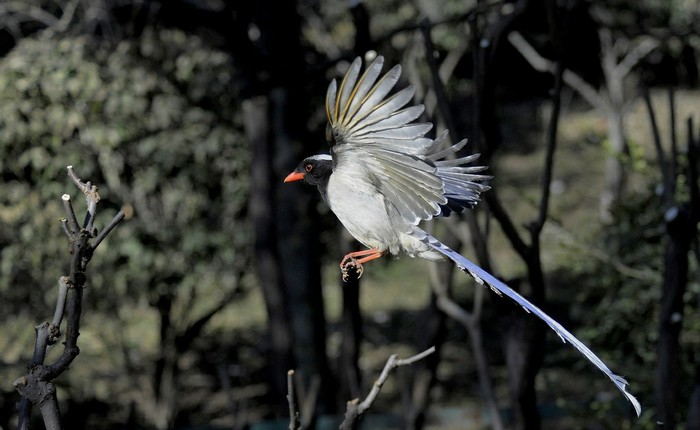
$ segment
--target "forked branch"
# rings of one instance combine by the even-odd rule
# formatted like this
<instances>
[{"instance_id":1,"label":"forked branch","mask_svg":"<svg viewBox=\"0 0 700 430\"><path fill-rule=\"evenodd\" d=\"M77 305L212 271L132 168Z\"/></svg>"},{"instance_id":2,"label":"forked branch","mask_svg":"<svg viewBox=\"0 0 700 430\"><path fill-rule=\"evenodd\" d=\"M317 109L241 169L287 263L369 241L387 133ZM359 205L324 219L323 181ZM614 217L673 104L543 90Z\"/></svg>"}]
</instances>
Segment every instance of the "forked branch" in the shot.
<instances>
[{"instance_id":1,"label":"forked branch","mask_svg":"<svg viewBox=\"0 0 700 430\"><path fill-rule=\"evenodd\" d=\"M368 409L370 408L393 369L397 367L409 365L414 363L422 359L435 352L435 346L411 357L404 359L398 358L397 354L391 355L385 365L379 377L374 383L372 388L366 398L362 402L358 399L353 399L347 403L345 417L339 428L342 430L353 429L357 428L360 416Z\"/></svg>"},{"instance_id":2,"label":"forked branch","mask_svg":"<svg viewBox=\"0 0 700 430\"><path fill-rule=\"evenodd\" d=\"M63 194L62 200L66 216L61 222L62 227L69 240L70 270L69 275L59 277L59 292L52 323L45 322L36 326L36 338L33 356L27 367L28 373L14 381L14 386L23 398L18 407L18 429L23 430L29 428L32 403L39 406L47 429L52 430L61 429L55 386L50 382L65 372L79 353L77 343L82 305L82 295L86 279L85 272L95 250L105 237L125 216L124 211L119 211L105 229L98 236L93 225L99 199L97 187L88 182L82 182L74 172L72 166L67 166L68 174L76 186L84 193L87 204L86 216L82 228L79 226L69 194ZM58 341L61 336L60 326L65 314L66 323L64 349L60 357L52 364L44 364L48 347Z\"/></svg>"}]
</instances>

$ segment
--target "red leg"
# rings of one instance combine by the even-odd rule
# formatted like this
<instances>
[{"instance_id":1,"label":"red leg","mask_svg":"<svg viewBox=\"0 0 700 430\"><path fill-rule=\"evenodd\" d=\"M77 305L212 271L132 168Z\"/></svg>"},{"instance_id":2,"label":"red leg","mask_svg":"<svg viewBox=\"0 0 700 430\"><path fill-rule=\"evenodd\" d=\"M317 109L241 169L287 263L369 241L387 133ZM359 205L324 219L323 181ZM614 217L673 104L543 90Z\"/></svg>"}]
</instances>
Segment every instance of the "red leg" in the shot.
<instances>
[{"instance_id":1,"label":"red leg","mask_svg":"<svg viewBox=\"0 0 700 430\"><path fill-rule=\"evenodd\" d=\"M376 249L370 249L348 253L343 259L340 264L343 280L347 282L348 276L348 268L352 267L358 272L358 279L363 273L363 263L379 258L385 255L388 252L385 250L383 251ZM363 258L356 259L356 257L361 257Z\"/></svg>"}]
</instances>

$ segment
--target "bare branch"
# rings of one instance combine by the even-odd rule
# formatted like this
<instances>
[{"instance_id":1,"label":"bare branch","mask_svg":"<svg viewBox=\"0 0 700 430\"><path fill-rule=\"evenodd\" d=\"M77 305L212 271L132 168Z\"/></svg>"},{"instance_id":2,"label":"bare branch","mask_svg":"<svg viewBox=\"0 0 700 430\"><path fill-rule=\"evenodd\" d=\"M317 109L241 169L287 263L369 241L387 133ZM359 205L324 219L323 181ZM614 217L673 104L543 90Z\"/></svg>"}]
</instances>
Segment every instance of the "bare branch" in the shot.
<instances>
[{"instance_id":1,"label":"bare branch","mask_svg":"<svg viewBox=\"0 0 700 430\"><path fill-rule=\"evenodd\" d=\"M450 104L442 81L439 74L439 68L435 60L434 54L435 50L431 35L431 25L429 19L426 18L421 21L421 30L423 35L425 51L426 51L425 59L430 69L433 86L433 90L437 98L437 106L440 111L443 121L444 121L452 139L456 139L457 132L453 117L449 111Z\"/></svg>"},{"instance_id":2,"label":"bare branch","mask_svg":"<svg viewBox=\"0 0 700 430\"><path fill-rule=\"evenodd\" d=\"M296 402L294 387L294 370L289 370L287 374L287 396L289 407L289 412L290 418L289 429L294 430L299 429L299 414Z\"/></svg>"},{"instance_id":3,"label":"bare branch","mask_svg":"<svg viewBox=\"0 0 700 430\"><path fill-rule=\"evenodd\" d=\"M94 240L92 244L92 249L95 250L104 239L116 226L119 222L125 218L125 214L124 210L120 210L114 217L110 222L97 236Z\"/></svg>"},{"instance_id":4,"label":"bare branch","mask_svg":"<svg viewBox=\"0 0 700 430\"><path fill-rule=\"evenodd\" d=\"M422 359L435 352L435 347L432 347L420 353L405 359L399 359L396 354L391 355L385 365L379 377L374 383L372 388L366 398L361 402L357 399L349 401L347 405L345 417L339 428L342 429L351 429L356 428L359 417L370 407L378 395L392 370L398 367L412 364Z\"/></svg>"},{"instance_id":5,"label":"bare branch","mask_svg":"<svg viewBox=\"0 0 700 430\"><path fill-rule=\"evenodd\" d=\"M53 15L39 7L26 3L18 1L10 1L0 5L0 18L4 15L13 15L11 14L23 15L43 24L49 27L55 25L59 20Z\"/></svg>"},{"instance_id":6,"label":"bare branch","mask_svg":"<svg viewBox=\"0 0 700 430\"><path fill-rule=\"evenodd\" d=\"M669 115L669 123L670 127L669 131L670 135L671 150L669 164L670 177L674 179L669 183L671 187L668 191L672 197L675 195L678 166L678 149L676 127L676 118L675 95L673 88L669 86L668 91Z\"/></svg>"},{"instance_id":7,"label":"bare branch","mask_svg":"<svg viewBox=\"0 0 700 430\"><path fill-rule=\"evenodd\" d=\"M63 204L67 215L68 229L72 237L78 234L79 232L78 222L71 202L71 198L69 194L63 194L62 197Z\"/></svg>"},{"instance_id":8,"label":"bare branch","mask_svg":"<svg viewBox=\"0 0 700 430\"><path fill-rule=\"evenodd\" d=\"M125 215L121 210L91 246L90 241L92 237L92 221L96 212L96 206L99 199L97 188L88 183L81 183L69 165L68 172L72 180L85 194L88 201L88 213L85 224L87 228L80 229L71 202L70 194L62 194L62 200L67 219L62 220L61 225L69 240L70 246L70 272L68 276L62 276L59 280L59 292L52 323L46 322L36 327L36 336L34 354L28 366L28 373L14 381L14 386L23 397L18 408L18 429L23 430L28 429L31 416L31 403L39 405L46 428L52 430L59 430L61 427L55 386L50 382L63 373L79 353L77 344L82 306L83 289L86 280L85 271L96 247ZM60 335L60 326L65 311L66 317L66 336L63 353L53 364L44 365L48 345L56 342Z\"/></svg>"},{"instance_id":9,"label":"bare branch","mask_svg":"<svg viewBox=\"0 0 700 430\"><path fill-rule=\"evenodd\" d=\"M664 205L666 206L670 205L670 199L672 196L668 193L673 187L673 182L675 179L670 175L664 149L663 150L660 133L654 109L650 96L648 88L644 87L642 94L649 117L649 120L651 128L654 146L656 150L660 170L662 175L663 187L663 195Z\"/></svg>"},{"instance_id":10,"label":"bare branch","mask_svg":"<svg viewBox=\"0 0 700 430\"><path fill-rule=\"evenodd\" d=\"M554 231L562 245L573 248L577 254L594 258L615 270L623 276L653 283L660 282L660 278L657 272L650 269L641 270L627 265L622 262L619 257L602 249L596 248L587 244L571 232L567 230L559 223L555 220L550 219L548 223L548 228Z\"/></svg>"},{"instance_id":11,"label":"bare branch","mask_svg":"<svg viewBox=\"0 0 700 430\"><path fill-rule=\"evenodd\" d=\"M529 228L534 241L534 237L540 234L546 221L549 207L550 192L554 165L554 155L556 150L557 140L557 134L561 104L562 79L563 75L563 65L558 61L553 72L555 80L552 96L552 104L551 117L548 125L547 138L547 143L543 176L539 211L537 219L533 221Z\"/></svg>"},{"instance_id":12,"label":"bare branch","mask_svg":"<svg viewBox=\"0 0 700 430\"><path fill-rule=\"evenodd\" d=\"M97 208L97 204L100 200L97 186L92 185L90 181L84 182L80 180L75 173L72 166L68 165L67 168L68 175L81 192L85 195L87 206L87 211L85 220L82 227L91 232Z\"/></svg>"},{"instance_id":13,"label":"bare branch","mask_svg":"<svg viewBox=\"0 0 700 430\"><path fill-rule=\"evenodd\" d=\"M622 60L617 66L617 72L619 77L624 77L630 73L631 69L635 66L652 51L659 46L659 42L651 37L646 37L639 42Z\"/></svg>"},{"instance_id":14,"label":"bare branch","mask_svg":"<svg viewBox=\"0 0 700 430\"><path fill-rule=\"evenodd\" d=\"M379 378L375 382L367 397L358 405L358 413L361 414L369 408L372 404L381 390L382 386L386 381L391 371L397 367L411 364L435 352L435 347L431 347L421 353L405 359L399 359L396 354L390 356Z\"/></svg>"},{"instance_id":15,"label":"bare branch","mask_svg":"<svg viewBox=\"0 0 700 430\"><path fill-rule=\"evenodd\" d=\"M68 3L64 9L60 19L52 29L53 31L58 32L62 32L66 31L75 14L77 7L81 0L73 0Z\"/></svg>"},{"instance_id":16,"label":"bare branch","mask_svg":"<svg viewBox=\"0 0 700 430\"><path fill-rule=\"evenodd\" d=\"M691 215L693 219L698 219L700 216L700 188L698 184L698 179L700 175L698 170L700 167L698 164L699 158L698 150L700 146L700 139L695 139L694 134L695 132L693 122L693 118L689 116L686 123L687 129L687 154L688 158L687 173L688 178L687 183L690 201Z\"/></svg>"},{"instance_id":17,"label":"bare branch","mask_svg":"<svg viewBox=\"0 0 700 430\"><path fill-rule=\"evenodd\" d=\"M485 195L485 199L488 204L491 213L499 223L504 233L512 245L515 251L525 260L526 260L529 253L529 247L522 238L512 220L501 203L496 189L492 189L487 193Z\"/></svg>"},{"instance_id":18,"label":"bare branch","mask_svg":"<svg viewBox=\"0 0 700 430\"><path fill-rule=\"evenodd\" d=\"M528 62L534 70L544 73L553 73L554 69L553 62L541 56L519 32L514 31L508 34L508 39L513 46Z\"/></svg>"},{"instance_id":19,"label":"bare branch","mask_svg":"<svg viewBox=\"0 0 700 430\"><path fill-rule=\"evenodd\" d=\"M38 405L39 406L45 426L47 430L61 430L60 415L57 399L55 392L56 390L54 384L50 383L46 383L47 389L46 400Z\"/></svg>"},{"instance_id":20,"label":"bare branch","mask_svg":"<svg viewBox=\"0 0 700 430\"><path fill-rule=\"evenodd\" d=\"M55 395L56 389L52 383L41 380L32 373L28 374L19 378L13 382L13 386L23 397L18 408L19 412L19 421L18 430L25 430L29 428L30 415L31 411L31 403L37 404L41 410L47 430L60 430L60 419Z\"/></svg>"},{"instance_id":21,"label":"bare branch","mask_svg":"<svg viewBox=\"0 0 700 430\"><path fill-rule=\"evenodd\" d=\"M447 289L441 286L440 281L435 279L431 282L436 298L436 306L449 317L456 321L464 326L468 333L479 377L479 381L484 397L485 402L492 416L492 421L494 430L500 430L505 428L500 415L484 349L479 321L479 316L483 299L483 288L477 288L475 292L474 308L478 313L470 313L455 302L449 295Z\"/></svg>"},{"instance_id":22,"label":"bare branch","mask_svg":"<svg viewBox=\"0 0 700 430\"><path fill-rule=\"evenodd\" d=\"M541 56L519 32L513 31L507 36L510 42L535 70L542 72L554 73L555 69L554 62ZM607 109L608 103L596 90L596 89L575 73L569 70L564 70L562 78L565 83L577 92L595 108Z\"/></svg>"},{"instance_id":23,"label":"bare branch","mask_svg":"<svg viewBox=\"0 0 700 430\"><path fill-rule=\"evenodd\" d=\"M69 239L72 238L73 235L69 228L67 219L64 218L60 220L61 224L61 226L64 232Z\"/></svg>"},{"instance_id":24,"label":"bare branch","mask_svg":"<svg viewBox=\"0 0 700 430\"><path fill-rule=\"evenodd\" d=\"M318 398L321 388L321 377L317 374L313 374L310 380L309 386L306 390L300 409L300 422L299 427L300 429L309 428L315 415L315 411L318 403Z\"/></svg>"},{"instance_id":25,"label":"bare branch","mask_svg":"<svg viewBox=\"0 0 700 430\"><path fill-rule=\"evenodd\" d=\"M67 276L63 276L59 278L59 291L54 316L49 328L49 344L54 344L60 336L60 325L62 321L64 312L67 294L69 288L70 280Z\"/></svg>"}]
</instances>

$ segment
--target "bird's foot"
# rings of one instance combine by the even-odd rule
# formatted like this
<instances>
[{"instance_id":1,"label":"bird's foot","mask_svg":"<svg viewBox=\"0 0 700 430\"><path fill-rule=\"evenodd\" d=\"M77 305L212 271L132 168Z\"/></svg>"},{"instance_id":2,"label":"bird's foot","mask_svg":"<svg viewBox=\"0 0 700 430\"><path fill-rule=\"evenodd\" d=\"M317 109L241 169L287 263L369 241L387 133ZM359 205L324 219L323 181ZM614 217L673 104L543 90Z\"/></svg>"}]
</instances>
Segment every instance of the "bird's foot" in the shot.
<instances>
[{"instance_id":1,"label":"bird's foot","mask_svg":"<svg viewBox=\"0 0 700 430\"><path fill-rule=\"evenodd\" d=\"M358 279L362 276L364 269L362 263L357 260L352 256L348 255L341 261L340 266L343 281L347 282L349 278L349 268L355 271Z\"/></svg>"},{"instance_id":2,"label":"bird's foot","mask_svg":"<svg viewBox=\"0 0 700 430\"><path fill-rule=\"evenodd\" d=\"M387 251L374 248L365 250L348 253L343 259L340 264L343 282L347 282L349 278L349 269L352 268L356 273L358 279L363 275L363 263L370 261L385 255ZM362 258L355 258L360 257Z\"/></svg>"}]
</instances>

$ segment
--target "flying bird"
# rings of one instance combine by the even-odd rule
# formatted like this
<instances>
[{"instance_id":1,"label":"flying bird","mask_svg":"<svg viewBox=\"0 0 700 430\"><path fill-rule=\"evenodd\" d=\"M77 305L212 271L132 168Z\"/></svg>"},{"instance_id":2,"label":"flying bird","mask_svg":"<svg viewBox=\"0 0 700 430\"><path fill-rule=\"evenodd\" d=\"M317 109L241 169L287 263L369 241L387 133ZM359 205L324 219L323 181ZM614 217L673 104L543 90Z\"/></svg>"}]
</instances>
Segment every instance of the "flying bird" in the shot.
<instances>
[{"instance_id":1,"label":"flying bird","mask_svg":"<svg viewBox=\"0 0 700 430\"><path fill-rule=\"evenodd\" d=\"M577 338L547 314L499 280L419 227L419 222L476 207L481 193L490 189L486 182L490 177L482 173L487 167L472 164L480 155L461 156L457 153L467 144L465 139L454 145L446 145L448 133L444 132L434 140L424 136L433 128L431 123L415 122L424 111L423 105L407 106L415 93L411 85L390 95L400 76L402 68L398 64L382 75L383 57L378 56L361 75L362 61L357 57L338 86L333 79L326 93L327 138L331 153L308 156L283 181L288 182L302 180L317 187L322 197L349 233L368 249L348 253L340 263L343 278L347 279L349 269L354 269L359 277L363 272L363 264L388 254L397 255L401 253L434 261L448 258L480 284L486 284L499 295L505 295L542 320L566 342L570 343L608 377L631 403L639 417L641 405L626 389L627 381L610 370L605 363Z\"/></svg>"}]
</instances>

